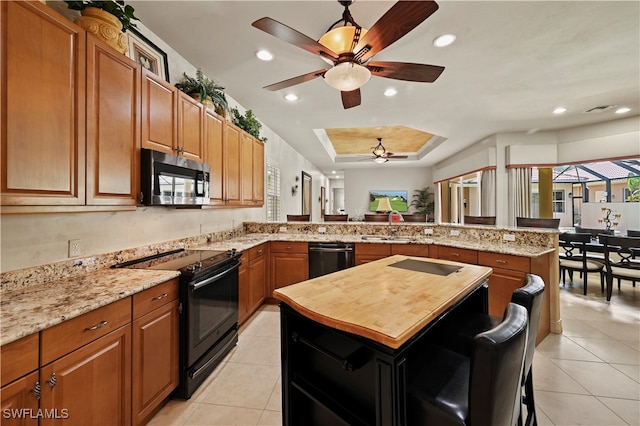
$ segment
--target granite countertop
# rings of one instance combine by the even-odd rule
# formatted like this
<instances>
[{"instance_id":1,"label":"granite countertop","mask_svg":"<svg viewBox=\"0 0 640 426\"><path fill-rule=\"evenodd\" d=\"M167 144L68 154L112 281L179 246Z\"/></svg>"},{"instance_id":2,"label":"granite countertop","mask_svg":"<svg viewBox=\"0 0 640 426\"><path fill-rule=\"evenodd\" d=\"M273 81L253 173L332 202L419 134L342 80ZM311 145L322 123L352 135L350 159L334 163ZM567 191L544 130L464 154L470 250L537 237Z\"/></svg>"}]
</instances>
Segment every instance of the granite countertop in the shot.
<instances>
[{"instance_id":1,"label":"granite countertop","mask_svg":"<svg viewBox=\"0 0 640 426\"><path fill-rule=\"evenodd\" d=\"M492 272L492 268L441 260L395 255L275 290L274 296L305 316L324 325L368 338L392 348L397 349L446 310L483 282Z\"/></svg>"},{"instance_id":2,"label":"granite countertop","mask_svg":"<svg viewBox=\"0 0 640 426\"><path fill-rule=\"evenodd\" d=\"M88 274L80 275L12 291L5 291L0 294L0 346L83 314L174 278L180 275L177 271L138 270L130 269L111 269L107 268Z\"/></svg>"}]
</instances>

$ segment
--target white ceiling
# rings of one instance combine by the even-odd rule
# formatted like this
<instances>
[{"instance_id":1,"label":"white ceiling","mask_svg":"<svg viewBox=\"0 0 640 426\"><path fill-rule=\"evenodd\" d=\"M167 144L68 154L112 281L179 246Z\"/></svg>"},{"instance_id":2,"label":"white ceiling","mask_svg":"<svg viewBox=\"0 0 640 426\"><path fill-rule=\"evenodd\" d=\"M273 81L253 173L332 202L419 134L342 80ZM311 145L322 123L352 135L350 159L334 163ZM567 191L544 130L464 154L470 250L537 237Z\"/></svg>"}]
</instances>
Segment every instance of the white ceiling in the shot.
<instances>
[{"instance_id":1,"label":"white ceiling","mask_svg":"<svg viewBox=\"0 0 640 426\"><path fill-rule=\"evenodd\" d=\"M263 86L323 68L327 64L317 56L280 40L251 26L256 19L269 16L317 40L341 16L343 8L336 0L308 1L141 1L130 1L142 23L208 76L224 86L229 94L326 174L332 170L362 167L394 167L408 164L399 160L381 165L371 162L335 163L313 129L402 125L442 136L445 141L426 150L422 159L409 161L411 166L430 166L494 133L560 129L622 118L611 110L588 114L582 112L598 105L628 106L633 110L625 115L638 115L640 108L640 1L439 1L439 10L408 34L375 56L373 60L423 63L444 66L444 72L435 83L414 83L374 77L361 89L362 106L343 110L339 92L331 88L320 78L277 92L262 90ZM395 2L358 0L349 8L356 22L369 29ZM451 47L435 48L431 41L438 35L451 32L458 36ZM254 53L264 47L276 55L272 62L257 61ZM387 87L395 87L399 93L392 98L382 95ZM569 110L560 117L551 113L556 106L564 106ZM294 92L300 99L290 104L282 97Z\"/></svg>"}]
</instances>

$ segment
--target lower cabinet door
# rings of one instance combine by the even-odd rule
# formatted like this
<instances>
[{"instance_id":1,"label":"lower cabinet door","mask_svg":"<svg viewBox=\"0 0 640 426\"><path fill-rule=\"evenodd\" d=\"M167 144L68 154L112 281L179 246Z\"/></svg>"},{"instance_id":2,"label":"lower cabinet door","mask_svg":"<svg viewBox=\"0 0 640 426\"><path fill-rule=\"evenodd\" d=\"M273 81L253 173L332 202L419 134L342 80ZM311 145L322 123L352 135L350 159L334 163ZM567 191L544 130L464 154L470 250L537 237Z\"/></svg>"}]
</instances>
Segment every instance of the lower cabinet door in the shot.
<instances>
[{"instance_id":1,"label":"lower cabinet door","mask_svg":"<svg viewBox=\"0 0 640 426\"><path fill-rule=\"evenodd\" d=\"M56 425L62 423L66 425L131 425L131 326L128 324L42 367L40 371L41 394L40 407L43 413L57 414L40 417L40 425Z\"/></svg>"},{"instance_id":2,"label":"lower cabinet door","mask_svg":"<svg viewBox=\"0 0 640 426\"><path fill-rule=\"evenodd\" d=\"M133 398L132 402L133 418L133 425L144 424L153 416L164 400L178 386L178 370L179 366L178 353L179 343L178 339L179 325L178 301L177 299L135 320L133 324L133 355L132 378Z\"/></svg>"},{"instance_id":3,"label":"lower cabinet door","mask_svg":"<svg viewBox=\"0 0 640 426\"><path fill-rule=\"evenodd\" d=\"M265 286L265 278L267 261L267 257L263 255L251 261L249 267L249 312L251 313L257 309L261 305L265 298L266 289Z\"/></svg>"},{"instance_id":4,"label":"lower cabinet door","mask_svg":"<svg viewBox=\"0 0 640 426\"><path fill-rule=\"evenodd\" d=\"M525 272L494 268L492 273L489 278L488 287L489 311L490 315L503 318L506 307L511 300L512 294L514 290L523 286L526 274Z\"/></svg>"},{"instance_id":5,"label":"lower cabinet door","mask_svg":"<svg viewBox=\"0 0 640 426\"><path fill-rule=\"evenodd\" d=\"M38 372L36 371L8 384L0 389L0 393L2 416L1 424L4 426L34 426L38 425L38 401L33 391L38 381Z\"/></svg>"}]
</instances>

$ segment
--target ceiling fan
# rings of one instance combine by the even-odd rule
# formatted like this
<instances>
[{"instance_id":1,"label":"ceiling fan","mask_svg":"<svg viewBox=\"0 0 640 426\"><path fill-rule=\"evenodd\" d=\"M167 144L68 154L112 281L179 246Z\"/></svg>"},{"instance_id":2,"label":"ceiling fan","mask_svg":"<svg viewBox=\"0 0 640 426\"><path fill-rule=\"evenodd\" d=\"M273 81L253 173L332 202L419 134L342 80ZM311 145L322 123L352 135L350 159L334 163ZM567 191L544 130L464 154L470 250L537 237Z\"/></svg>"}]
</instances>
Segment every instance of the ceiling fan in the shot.
<instances>
[{"instance_id":1,"label":"ceiling fan","mask_svg":"<svg viewBox=\"0 0 640 426\"><path fill-rule=\"evenodd\" d=\"M380 164L385 163L391 159L405 159L409 157L406 155L397 155L392 152L386 150L382 143L383 138L377 138L379 144L372 150L373 157L369 157L366 159L373 159L373 161Z\"/></svg>"},{"instance_id":2,"label":"ceiling fan","mask_svg":"<svg viewBox=\"0 0 640 426\"><path fill-rule=\"evenodd\" d=\"M414 82L434 82L443 71L444 67L431 65L401 62L371 61L373 56L405 35L435 12L439 8L435 1L398 1L368 30L358 25L350 14L349 7L355 0L337 0L345 8L342 17L317 41L280 22L268 17L261 18L252 23L252 26L314 54L333 65L330 69L322 69L295 77L264 87L264 89L275 91L312 80L322 76L330 86L341 91L342 102L345 109L361 105L360 87L370 79L371 75ZM342 22L343 26L335 26Z\"/></svg>"}]
</instances>

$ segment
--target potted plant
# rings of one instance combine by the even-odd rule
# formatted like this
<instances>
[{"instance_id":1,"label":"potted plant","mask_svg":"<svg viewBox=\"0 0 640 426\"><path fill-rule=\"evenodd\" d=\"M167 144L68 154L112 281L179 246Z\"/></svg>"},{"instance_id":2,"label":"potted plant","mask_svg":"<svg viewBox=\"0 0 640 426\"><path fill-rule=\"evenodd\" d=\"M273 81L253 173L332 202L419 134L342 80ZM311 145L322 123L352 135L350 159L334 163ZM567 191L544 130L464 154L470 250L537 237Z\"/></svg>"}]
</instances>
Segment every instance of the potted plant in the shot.
<instances>
[{"instance_id":1,"label":"potted plant","mask_svg":"<svg viewBox=\"0 0 640 426\"><path fill-rule=\"evenodd\" d=\"M262 125L257 119L253 113L250 109L246 111L245 115L242 115L236 108L232 108L232 122L237 126L261 141L266 144L268 138L260 136L260 132Z\"/></svg>"},{"instance_id":2,"label":"potted plant","mask_svg":"<svg viewBox=\"0 0 640 426\"><path fill-rule=\"evenodd\" d=\"M74 21L82 28L104 41L109 45L124 54L128 49L128 39L125 33L129 29L135 27L133 20L139 20L134 14L134 8L130 5L125 5L124 0L110 0L106 1L86 0L76 1L64 0L69 9L80 11L81 15Z\"/></svg>"},{"instance_id":3,"label":"potted plant","mask_svg":"<svg viewBox=\"0 0 640 426\"><path fill-rule=\"evenodd\" d=\"M430 192L429 187L425 187L420 189L414 190L413 200L411 201L410 206L414 207L416 213L427 214L427 221L433 215L434 209L434 203L433 198L434 194Z\"/></svg>"},{"instance_id":4,"label":"potted plant","mask_svg":"<svg viewBox=\"0 0 640 426\"><path fill-rule=\"evenodd\" d=\"M203 105L214 107L216 113L224 117L229 109L227 100L224 92L224 88L205 76L200 69L197 69L195 78L184 73L182 79L175 85L178 89L191 96L195 99L203 103Z\"/></svg>"}]
</instances>

